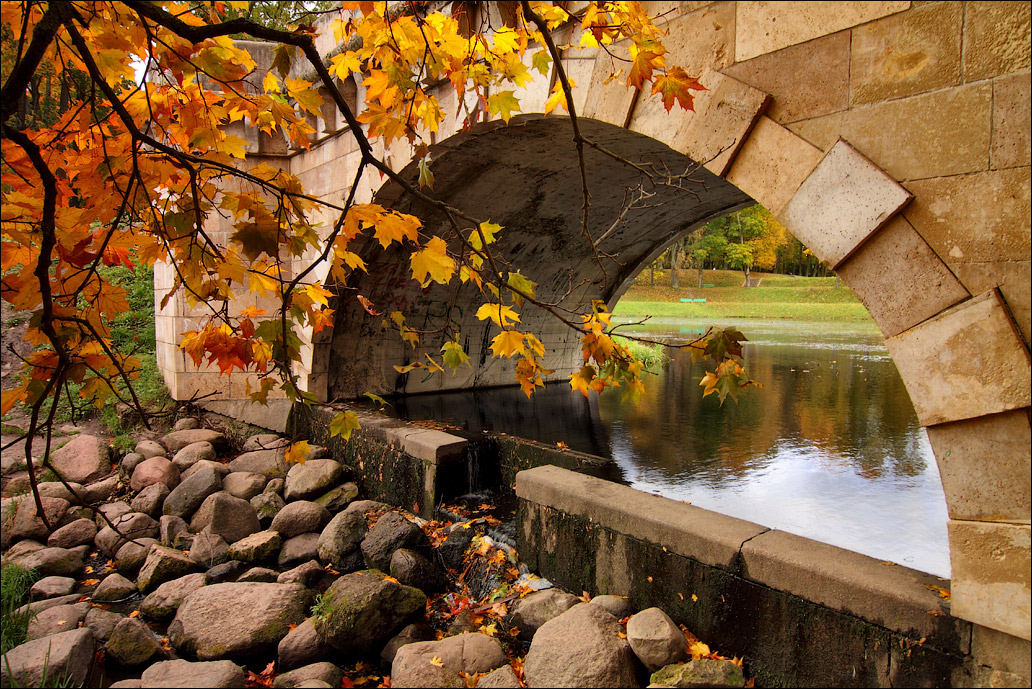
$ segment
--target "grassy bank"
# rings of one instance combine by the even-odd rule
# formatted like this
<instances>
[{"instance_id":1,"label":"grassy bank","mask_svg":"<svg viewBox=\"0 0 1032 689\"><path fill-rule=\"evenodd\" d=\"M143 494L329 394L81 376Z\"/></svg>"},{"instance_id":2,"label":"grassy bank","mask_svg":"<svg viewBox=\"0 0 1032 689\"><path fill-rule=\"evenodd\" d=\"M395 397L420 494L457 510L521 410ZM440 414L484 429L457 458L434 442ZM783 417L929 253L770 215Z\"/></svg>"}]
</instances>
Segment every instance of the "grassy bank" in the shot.
<instances>
[{"instance_id":1,"label":"grassy bank","mask_svg":"<svg viewBox=\"0 0 1032 689\"><path fill-rule=\"evenodd\" d=\"M759 287L744 288L742 272L706 270L703 283L711 286L699 288L696 271L681 271L681 288L675 290L669 286L670 275L657 271L655 286L650 285L648 270L641 274L635 284L621 299L614 310L615 315L632 318L648 316L694 319L741 318L803 320L870 321L870 315L852 292L844 285L837 287L835 278L810 278L753 273L753 280L760 279ZM680 299L703 299L707 301L685 303Z\"/></svg>"}]
</instances>

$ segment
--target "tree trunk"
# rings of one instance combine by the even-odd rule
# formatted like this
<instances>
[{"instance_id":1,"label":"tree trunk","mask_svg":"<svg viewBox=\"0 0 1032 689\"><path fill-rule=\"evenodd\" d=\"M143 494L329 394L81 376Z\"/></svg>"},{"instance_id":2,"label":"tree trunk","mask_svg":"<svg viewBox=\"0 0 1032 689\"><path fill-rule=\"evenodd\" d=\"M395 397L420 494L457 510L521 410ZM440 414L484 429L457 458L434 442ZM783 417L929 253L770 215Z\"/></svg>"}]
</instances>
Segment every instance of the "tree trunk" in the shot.
<instances>
[{"instance_id":1,"label":"tree trunk","mask_svg":"<svg viewBox=\"0 0 1032 689\"><path fill-rule=\"evenodd\" d=\"M704 275L703 274L703 267L701 264L698 268L698 288L701 289L703 288Z\"/></svg>"},{"instance_id":2,"label":"tree trunk","mask_svg":"<svg viewBox=\"0 0 1032 689\"><path fill-rule=\"evenodd\" d=\"M671 287L674 289L679 289L679 283L678 266L681 242L679 241L671 247Z\"/></svg>"},{"instance_id":3,"label":"tree trunk","mask_svg":"<svg viewBox=\"0 0 1032 689\"><path fill-rule=\"evenodd\" d=\"M649 268L650 272L650 287L654 287L654 261L650 266Z\"/></svg>"}]
</instances>

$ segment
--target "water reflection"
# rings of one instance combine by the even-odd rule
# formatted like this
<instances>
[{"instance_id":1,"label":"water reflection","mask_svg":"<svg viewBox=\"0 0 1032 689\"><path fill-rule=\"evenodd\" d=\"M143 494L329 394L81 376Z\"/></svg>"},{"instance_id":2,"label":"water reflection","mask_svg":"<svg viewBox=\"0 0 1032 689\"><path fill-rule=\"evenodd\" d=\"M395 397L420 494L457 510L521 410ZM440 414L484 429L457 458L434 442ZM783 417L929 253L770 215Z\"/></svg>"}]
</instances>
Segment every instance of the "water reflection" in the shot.
<instances>
[{"instance_id":1,"label":"water reflection","mask_svg":"<svg viewBox=\"0 0 1032 689\"><path fill-rule=\"evenodd\" d=\"M878 330L869 324L850 326L802 323L760 323L751 320L736 324L750 337L744 353L750 375L764 385L720 406L714 396L701 399L701 368L694 367L687 352L677 350L655 375L647 376L643 398L635 405L620 403L618 394L610 393L587 402L566 385L549 386L529 401L516 389L415 396L396 401L396 412L405 418L445 420L471 431L494 430L553 443L561 440L575 449L613 458L625 481L634 487L943 576L949 576L945 501L931 449ZM649 335L682 342L691 339L711 323L662 320L648 325Z\"/></svg>"}]
</instances>

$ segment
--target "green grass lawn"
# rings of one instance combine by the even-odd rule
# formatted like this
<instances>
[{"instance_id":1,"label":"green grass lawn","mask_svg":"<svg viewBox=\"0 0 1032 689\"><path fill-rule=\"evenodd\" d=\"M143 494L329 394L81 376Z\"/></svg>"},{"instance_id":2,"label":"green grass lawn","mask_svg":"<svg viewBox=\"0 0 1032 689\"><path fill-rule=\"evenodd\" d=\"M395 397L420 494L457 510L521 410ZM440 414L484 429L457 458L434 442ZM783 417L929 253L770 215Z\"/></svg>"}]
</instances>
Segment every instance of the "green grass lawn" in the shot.
<instances>
[{"instance_id":1,"label":"green grass lawn","mask_svg":"<svg viewBox=\"0 0 1032 689\"><path fill-rule=\"evenodd\" d=\"M750 318L804 320L869 321L871 316L848 287L835 287L835 278L807 278L753 273L753 278L763 278L759 287L741 288L744 278L741 272L706 270L703 283L715 286L699 288L696 271L682 271L681 287L675 290L669 287L669 275L657 272L656 286L649 286L648 271L644 272L613 309L615 315L626 317L721 318ZM706 302L683 303L681 298L705 298Z\"/></svg>"}]
</instances>

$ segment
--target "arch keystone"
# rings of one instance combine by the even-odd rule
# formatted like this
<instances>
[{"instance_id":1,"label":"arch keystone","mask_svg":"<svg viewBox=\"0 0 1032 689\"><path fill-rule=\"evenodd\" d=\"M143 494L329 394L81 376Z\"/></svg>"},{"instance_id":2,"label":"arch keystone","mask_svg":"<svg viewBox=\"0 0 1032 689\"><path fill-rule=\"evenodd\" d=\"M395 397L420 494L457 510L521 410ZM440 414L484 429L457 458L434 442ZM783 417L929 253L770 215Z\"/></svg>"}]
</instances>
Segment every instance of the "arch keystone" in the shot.
<instances>
[{"instance_id":1,"label":"arch keystone","mask_svg":"<svg viewBox=\"0 0 1032 689\"><path fill-rule=\"evenodd\" d=\"M801 185L779 216L780 221L819 258L833 267L837 267L868 238L909 202L912 197L908 191L845 141L840 138Z\"/></svg>"}]
</instances>

